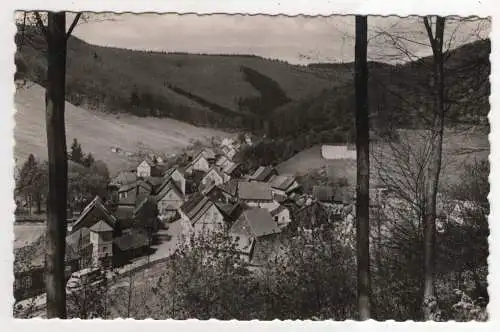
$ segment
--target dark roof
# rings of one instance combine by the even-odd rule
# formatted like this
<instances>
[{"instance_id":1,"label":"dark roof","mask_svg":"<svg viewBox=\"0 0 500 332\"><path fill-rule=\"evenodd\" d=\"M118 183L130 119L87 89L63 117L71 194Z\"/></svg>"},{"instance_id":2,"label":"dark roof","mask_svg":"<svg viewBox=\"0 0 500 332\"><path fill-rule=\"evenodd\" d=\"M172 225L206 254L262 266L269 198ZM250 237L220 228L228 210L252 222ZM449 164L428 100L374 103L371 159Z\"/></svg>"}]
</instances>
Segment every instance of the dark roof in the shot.
<instances>
[{"instance_id":1,"label":"dark roof","mask_svg":"<svg viewBox=\"0 0 500 332\"><path fill-rule=\"evenodd\" d=\"M241 164L233 162L229 162L223 166L223 172L229 175L231 175Z\"/></svg>"},{"instance_id":2,"label":"dark roof","mask_svg":"<svg viewBox=\"0 0 500 332\"><path fill-rule=\"evenodd\" d=\"M133 206L118 206L116 211L115 214L115 215L118 220L122 220L131 219L133 218L134 214L135 207Z\"/></svg>"},{"instance_id":3,"label":"dark roof","mask_svg":"<svg viewBox=\"0 0 500 332\"><path fill-rule=\"evenodd\" d=\"M116 219L108 210L103 204L101 199L99 198L101 197L96 196L85 208L76 221L73 225L73 228L81 222L92 210L96 208L101 210L106 217L106 222L113 227L114 227L116 223Z\"/></svg>"},{"instance_id":4,"label":"dark roof","mask_svg":"<svg viewBox=\"0 0 500 332\"><path fill-rule=\"evenodd\" d=\"M137 188L137 181L134 181L136 182L124 184L119 187L118 192L127 192L129 191Z\"/></svg>"},{"instance_id":5,"label":"dark roof","mask_svg":"<svg viewBox=\"0 0 500 332\"><path fill-rule=\"evenodd\" d=\"M153 187L156 187L162 184L163 182L163 178L161 177L157 177L151 176L146 178L145 181Z\"/></svg>"},{"instance_id":6,"label":"dark roof","mask_svg":"<svg viewBox=\"0 0 500 332\"><path fill-rule=\"evenodd\" d=\"M197 193L193 194L190 199L181 206L181 209L186 215L193 224L214 204L208 198L201 193L197 192Z\"/></svg>"},{"instance_id":7,"label":"dark roof","mask_svg":"<svg viewBox=\"0 0 500 332\"><path fill-rule=\"evenodd\" d=\"M280 233L280 229L274 221L270 213L267 209L257 208L254 208L243 211L241 215L231 228L230 233L244 235L248 236L257 237L273 234Z\"/></svg>"},{"instance_id":8,"label":"dark roof","mask_svg":"<svg viewBox=\"0 0 500 332\"><path fill-rule=\"evenodd\" d=\"M332 202L334 198L334 190L332 187L328 186L314 186L312 192L313 197L317 200L321 202Z\"/></svg>"},{"instance_id":9,"label":"dark roof","mask_svg":"<svg viewBox=\"0 0 500 332\"><path fill-rule=\"evenodd\" d=\"M266 181L271 176L273 172L277 172L276 171L273 166L261 166L251 175L251 179L258 181Z\"/></svg>"},{"instance_id":10,"label":"dark roof","mask_svg":"<svg viewBox=\"0 0 500 332\"><path fill-rule=\"evenodd\" d=\"M238 185L238 197L243 200L272 200L272 193L269 184L265 182L252 182L240 181Z\"/></svg>"},{"instance_id":11,"label":"dark roof","mask_svg":"<svg viewBox=\"0 0 500 332\"><path fill-rule=\"evenodd\" d=\"M226 193L230 195L235 197L237 195L239 179L232 179L220 185L219 186L220 189Z\"/></svg>"},{"instance_id":12,"label":"dark roof","mask_svg":"<svg viewBox=\"0 0 500 332\"><path fill-rule=\"evenodd\" d=\"M287 191L295 182L295 178L292 176L277 175L272 178L271 178L269 182L272 188L279 189L277 190Z\"/></svg>"},{"instance_id":13,"label":"dark roof","mask_svg":"<svg viewBox=\"0 0 500 332\"><path fill-rule=\"evenodd\" d=\"M138 199L136 206L134 210L134 215L136 215L146 204L150 203L154 205L157 204L156 198L153 196L146 195L148 196L143 196L139 201Z\"/></svg>"},{"instance_id":14,"label":"dark roof","mask_svg":"<svg viewBox=\"0 0 500 332\"><path fill-rule=\"evenodd\" d=\"M105 221L101 220L95 224L92 226L91 226L89 230L93 232L99 233L102 232L108 232L113 231L113 227L112 229Z\"/></svg>"},{"instance_id":15,"label":"dark roof","mask_svg":"<svg viewBox=\"0 0 500 332\"><path fill-rule=\"evenodd\" d=\"M119 250L124 251L145 247L149 244L148 236L145 234L136 230L132 231L126 232L119 237L114 239L114 243L118 248Z\"/></svg>"},{"instance_id":16,"label":"dark roof","mask_svg":"<svg viewBox=\"0 0 500 332\"><path fill-rule=\"evenodd\" d=\"M137 175L135 172L125 171L126 172L121 172L111 181L113 184L120 185L132 183L136 181L137 179Z\"/></svg>"},{"instance_id":17,"label":"dark roof","mask_svg":"<svg viewBox=\"0 0 500 332\"><path fill-rule=\"evenodd\" d=\"M165 171L165 173L163 175L163 180L167 180L170 179L173 174L177 169L177 167L173 166L175 167L172 167Z\"/></svg>"}]
</instances>

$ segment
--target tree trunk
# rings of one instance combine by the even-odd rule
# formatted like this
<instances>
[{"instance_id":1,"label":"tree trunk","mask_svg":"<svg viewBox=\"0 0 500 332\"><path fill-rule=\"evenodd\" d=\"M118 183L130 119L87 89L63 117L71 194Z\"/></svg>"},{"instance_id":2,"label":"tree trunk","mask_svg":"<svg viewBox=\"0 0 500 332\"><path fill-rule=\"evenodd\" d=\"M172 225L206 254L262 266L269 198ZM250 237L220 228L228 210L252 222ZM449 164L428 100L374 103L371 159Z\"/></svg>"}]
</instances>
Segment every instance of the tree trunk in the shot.
<instances>
[{"instance_id":1,"label":"tree trunk","mask_svg":"<svg viewBox=\"0 0 500 332\"><path fill-rule=\"evenodd\" d=\"M369 134L368 111L368 84L367 49L367 16L356 16L355 71L356 134L357 162L356 214L356 219L358 279L358 308L360 320L365 320L370 318L370 275L369 230Z\"/></svg>"},{"instance_id":2,"label":"tree trunk","mask_svg":"<svg viewBox=\"0 0 500 332\"><path fill-rule=\"evenodd\" d=\"M424 272L423 311L425 320L439 320L439 310L435 294L434 280L436 235L436 202L442 159L442 147L444 127L444 79L443 56L443 41L445 21L444 17L437 17L436 22L435 34L432 33L432 27L427 18L424 21L432 48L433 53L434 109L434 118L431 130L431 153L427 170L428 179L425 190L424 231Z\"/></svg>"},{"instance_id":3,"label":"tree trunk","mask_svg":"<svg viewBox=\"0 0 500 332\"><path fill-rule=\"evenodd\" d=\"M66 318L65 269L66 206L67 198L67 154L64 113L65 101L66 40L66 21L64 12L49 13L47 33L48 53L47 89L45 97L49 171L48 181L49 185L47 211L47 228L45 266L46 276L47 318Z\"/></svg>"}]
</instances>

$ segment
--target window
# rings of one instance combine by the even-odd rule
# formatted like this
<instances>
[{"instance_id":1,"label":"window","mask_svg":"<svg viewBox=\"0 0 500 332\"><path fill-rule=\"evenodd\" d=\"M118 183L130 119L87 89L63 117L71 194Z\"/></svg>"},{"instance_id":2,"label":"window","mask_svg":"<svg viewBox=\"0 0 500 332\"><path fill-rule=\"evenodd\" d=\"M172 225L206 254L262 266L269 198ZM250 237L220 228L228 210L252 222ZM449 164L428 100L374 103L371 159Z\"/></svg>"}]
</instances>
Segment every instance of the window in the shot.
<instances>
[{"instance_id":1,"label":"window","mask_svg":"<svg viewBox=\"0 0 500 332\"><path fill-rule=\"evenodd\" d=\"M31 276L25 276L23 279L22 283L22 287L25 288L30 288L32 285L32 281Z\"/></svg>"},{"instance_id":2,"label":"window","mask_svg":"<svg viewBox=\"0 0 500 332\"><path fill-rule=\"evenodd\" d=\"M274 216L274 221L277 222L278 222L278 216Z\"/></svg>"}]
</instances>

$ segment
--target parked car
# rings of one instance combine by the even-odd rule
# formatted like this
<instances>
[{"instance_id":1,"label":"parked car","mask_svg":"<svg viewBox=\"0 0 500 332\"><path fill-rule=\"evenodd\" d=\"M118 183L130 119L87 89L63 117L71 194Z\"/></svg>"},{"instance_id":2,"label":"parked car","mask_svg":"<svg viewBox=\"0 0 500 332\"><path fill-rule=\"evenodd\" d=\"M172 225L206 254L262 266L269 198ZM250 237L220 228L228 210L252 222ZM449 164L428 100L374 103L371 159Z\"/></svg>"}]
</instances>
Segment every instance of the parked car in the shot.
<instances>
[{"instance_id":1,"label":"parked car","mask_svg":"<svg viewBox=\"0 0 500 332\"><path fill-rule=\"evenodd\" d=\"M66 285L66 292L69 293L81 291L87 287L93 288L98 286L102 286L107 281L105 273L99 268L86 268L72 273Z\"/></svg>"}]
</instances>

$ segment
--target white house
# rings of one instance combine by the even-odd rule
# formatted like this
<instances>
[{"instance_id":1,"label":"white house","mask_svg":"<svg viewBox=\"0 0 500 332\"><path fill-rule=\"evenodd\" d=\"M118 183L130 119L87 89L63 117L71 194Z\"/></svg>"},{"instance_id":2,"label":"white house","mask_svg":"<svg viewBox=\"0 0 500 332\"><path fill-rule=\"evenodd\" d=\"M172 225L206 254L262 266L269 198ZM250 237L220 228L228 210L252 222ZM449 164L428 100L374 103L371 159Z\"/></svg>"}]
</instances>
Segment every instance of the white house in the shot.
<instances>
[{"instance_id":1,"label":"white house","mask_svg":"<svg viewBox=\"0 0 500 332\"><path fill-rule=\"evenodd\" d=\"M152 176L151 175L152 166L148 161L144 160L137 166L137 176L140 177L144 178Z\"/></svg>"},{"instance_id":2,"label":"white house","mask_svg":"<svg viewBox=\"0 0 500 332\"><path fill-rule=\"evenodd\" d=\"M177 167L171 167L163 176L163 180L164 182L169 180L170 178L175 183L180 190L183 195L185 195L186 191L186 180L182 172L181 173Z\"/></svg>"},{"instance_id":3,"label":"white house","mask_svg":"<svg viewBox=\"0 0 500 332\"><path fill-rule=\"evenodd\" d=\"M281 228L285 227L291 222L290 213L289 209L283 205L279 205L278 207L270 211L270 213L273 218L274 222Z\"/></svg>"},{"instance_id":4,"label":"white house","mask_svg":"<svg viewBox=\"0 0 500 332\"><path fill-rule=\"evenodd\" d=\"M159 189L156 198L155 196L158 205L159 217L164 220L170 220L174 218L177 214L179 209L185 201L185 197L181 190L173 179L171 178L165 181Z\"/></svg>"},{"instance_id":5,"label":"white house","mask_svg":"<svg viewBox=\"0 0 500 332\"><path fill-rule=\"evenodd\" d=\"M186 173L189 174L193 173L194 170L198 171L207 172L210 170L211 166L209 160L205 157L203 153L200 153L196 155L196 156L187 166L185 170Z\"/></svg>"},{"instance_id":6,"label":"white house","mask_svg":"<svg viewBox=\"0 0 500 332\"><path fill-rule=\"evenodd\" d=\"M196 193L185 203L181 206L179 210L182 220L183 233L189 236L190 234L199 235L204 233L216 231L224 227L225 227L224 216L223 214L212 201L200 193Z\"/></svg>"},{"instance_id":7,"label":"white house","mask_svg":"<svg viewBox=\"0 0 500 332\"><path fill-rule=\"evenodd\" d=\"M202 179L201 182L205 187L208 186L213 185L217 186L222 184L226 182L226 178L223 173L219 171L214 167L209 170Z\"/></svg>"}]
</instances>

